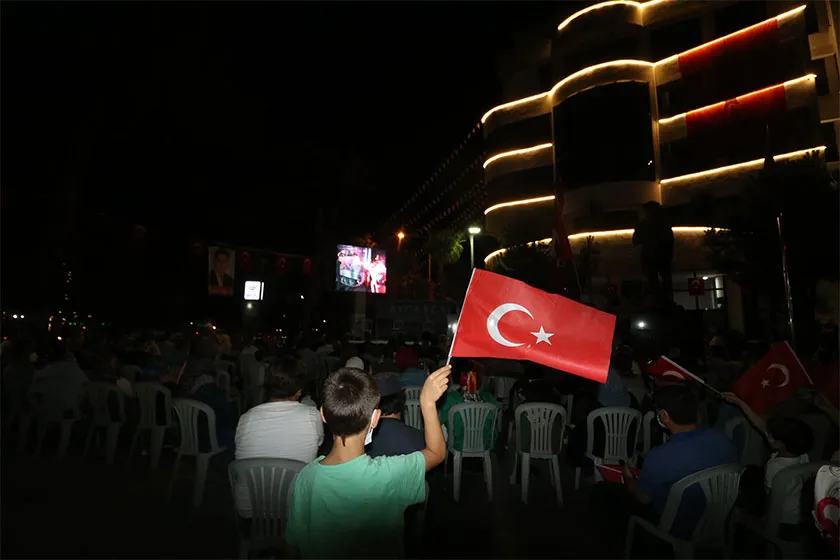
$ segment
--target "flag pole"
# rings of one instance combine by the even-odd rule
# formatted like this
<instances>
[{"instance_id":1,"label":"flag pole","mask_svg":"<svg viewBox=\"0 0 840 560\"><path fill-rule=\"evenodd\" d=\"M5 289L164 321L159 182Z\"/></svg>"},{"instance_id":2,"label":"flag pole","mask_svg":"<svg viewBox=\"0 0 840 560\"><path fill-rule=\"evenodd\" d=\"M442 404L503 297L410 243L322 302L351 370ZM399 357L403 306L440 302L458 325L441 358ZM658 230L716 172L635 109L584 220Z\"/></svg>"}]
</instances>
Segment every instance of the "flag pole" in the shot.
<instances>
[{"instance_id":1,"label":"flag pole","mask_svg":"<svg viewBox=\"0 0 840 560\"><path fill-rule=\"evenodd\" d=\"M452 351L454 347L454 343L457 337L457 334L460 326L460 322L464 307L464 303L469 294L472 283L474 278L475 268L472 269L472 270L470 279L461 308L459 312L458 320L456 324L456 327L450 347L445 365L449 365L451 360L452 355Z\"/></svg>"}]
</instances>

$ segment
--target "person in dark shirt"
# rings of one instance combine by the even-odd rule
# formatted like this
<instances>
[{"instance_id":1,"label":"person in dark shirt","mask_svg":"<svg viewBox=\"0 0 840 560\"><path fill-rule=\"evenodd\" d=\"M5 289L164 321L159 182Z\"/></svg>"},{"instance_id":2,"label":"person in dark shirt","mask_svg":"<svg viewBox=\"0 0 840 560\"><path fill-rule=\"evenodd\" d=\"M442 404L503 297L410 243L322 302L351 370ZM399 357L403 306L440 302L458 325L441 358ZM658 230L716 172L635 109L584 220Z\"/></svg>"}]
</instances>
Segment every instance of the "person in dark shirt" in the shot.
<instances>
[{"instance_id":1,"label":"person in dark shirt","mask_svg":"<svg viewBox=\"0 0 840 560\"><path fill-rule=\"evenodd\" d=\"M398 376L393 374L379 374L376 378L380 393L380 401L378 407L381 411L380 419L371 443L367 447L367 454L372 457L386 456L405 455L425 449L425 441L423 433L419 430L406 425L402 419L406 400L404 391L400 385Z\"/></svg>"},{"instance_id":2,"label":"person in dark shirt","mask_svg":"<svg viewBox=\"0 0 840 560\"><path fill-rule=\"evenodd\" d=\"M644 218L636 227L633 234L633 245L641 245L641 266L653 296L661 300L670 301L672 297L672 285L671 266L673 258L674 244L674 236L670 225L659 203L652 201L643 204Z\"/></svg>"}]
</instances>

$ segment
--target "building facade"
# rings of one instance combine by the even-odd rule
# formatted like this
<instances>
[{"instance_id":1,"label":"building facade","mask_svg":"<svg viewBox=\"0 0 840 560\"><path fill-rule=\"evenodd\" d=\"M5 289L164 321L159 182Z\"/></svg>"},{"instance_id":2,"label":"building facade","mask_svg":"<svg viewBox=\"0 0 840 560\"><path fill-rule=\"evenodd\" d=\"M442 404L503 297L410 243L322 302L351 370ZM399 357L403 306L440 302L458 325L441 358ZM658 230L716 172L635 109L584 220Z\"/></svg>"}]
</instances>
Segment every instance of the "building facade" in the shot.
<instances>
[{"instance_id":1,"label":"building facade","mask_svg":"<svg viewBox=\"0 0 840 560\"><path fill-rule=\"evenodd\" d=\"M533 243L550 245L555 222L556 186L563 191L563 221L574 251L595 242L600 260L591 283L599 294L605 286L641 286L642 275L631 242L633 227L640 221L642 203L653 200L666 207L673 223L676 242L674 264L675 300L687 309L725 310L724 299L738 300L738 287L709 267L701 242L705 231L716 224L702 222L692 208L699 196L719 205L736 196L762 167L767 154L782 162L816 153L836 171L840 133L837 6L829 2L658 0L640 2L620 0L594 4L559 21L553 37L534 46L532 65L519 66L507 90L519 97L488 110L481 119L485 142L485 231L501 240L501 249L486 256L488 268L504 259L505 247ZM689 279L706 277L703 297L688 294ZM742 328L736 305L729 305L729 325Z\"/></svg>"}]
</instances>

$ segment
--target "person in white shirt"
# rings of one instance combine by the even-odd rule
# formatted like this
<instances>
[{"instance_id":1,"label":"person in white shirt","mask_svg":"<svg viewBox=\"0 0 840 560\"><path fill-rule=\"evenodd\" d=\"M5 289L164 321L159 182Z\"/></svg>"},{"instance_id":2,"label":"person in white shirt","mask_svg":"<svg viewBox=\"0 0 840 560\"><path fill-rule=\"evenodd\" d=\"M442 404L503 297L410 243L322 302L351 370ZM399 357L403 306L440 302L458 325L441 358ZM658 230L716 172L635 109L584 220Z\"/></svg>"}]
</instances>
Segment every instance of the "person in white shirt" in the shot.
<instances>
[{"instance_id":1,"label":"person in white shirt","mask_svg":"<svg viewBox=\"0 0 840 560\"><path fill-rule=\"evenodd\" d=\"M283 358L277 361L266 376L266 388L268 401L251 409L240 418L235 435L235 459L262 458L279 458L296 460L308 463L314 460L324 437L322 420L317 407L299 403L302 394L300 373L302 368L295 358ZM250 504L246 486L242 485L236 488L237 509L242 517L250 517Z\"/></svg>"},{"instance_id":2,"label":"person in white shirt","mask_svg":"<svg viewBox=\"0 0 840 560\"><path fill-rule=\"evenodd\" d=\"M43 399L39 404L42 409L69 417L80 413L85 401L85 389L89 381L86 375L77 364L74 356L63 343L56 343L50 352L49 365L35 372L33 378L33 390L41 395Z\"/></svg>"}]
</instances>

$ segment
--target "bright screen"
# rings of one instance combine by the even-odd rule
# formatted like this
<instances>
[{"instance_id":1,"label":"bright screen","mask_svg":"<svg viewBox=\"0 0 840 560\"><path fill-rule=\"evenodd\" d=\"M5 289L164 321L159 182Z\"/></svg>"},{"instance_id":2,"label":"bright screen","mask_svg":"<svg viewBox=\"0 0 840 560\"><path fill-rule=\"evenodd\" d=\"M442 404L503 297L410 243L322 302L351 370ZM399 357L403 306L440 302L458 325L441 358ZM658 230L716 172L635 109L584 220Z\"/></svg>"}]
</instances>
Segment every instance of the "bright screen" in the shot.
<instances>
[{"instance_id":1,"label":"bright screen","mask_svg":"<svg viewBox=\"0 0 840 560\"><path fill-rule=\"evenodd\" d=\"M387 272L386 263L386 253L382 250L346 245L337 245L336 277L336 290L347 292L362 292L382 294L386 293Z\"/></svg>"}]
</instances>

